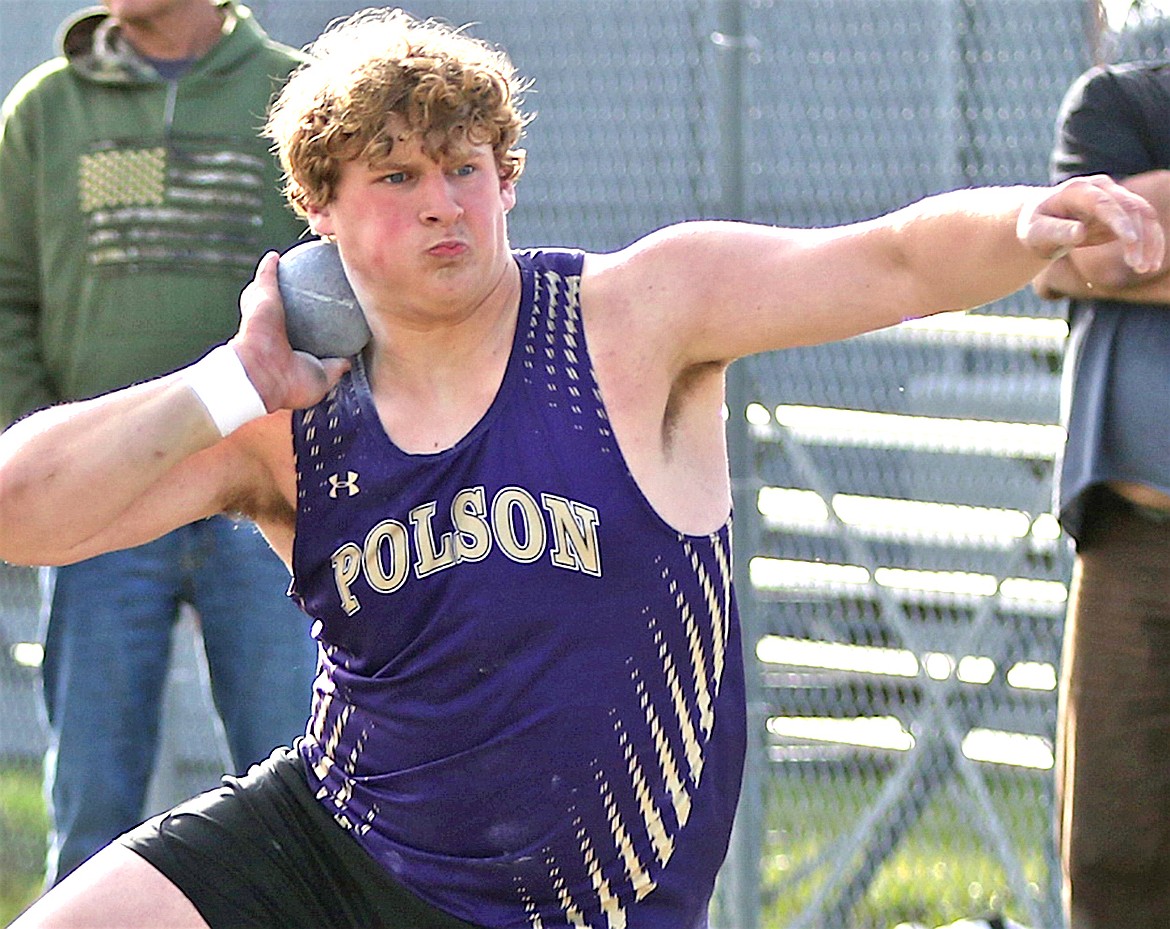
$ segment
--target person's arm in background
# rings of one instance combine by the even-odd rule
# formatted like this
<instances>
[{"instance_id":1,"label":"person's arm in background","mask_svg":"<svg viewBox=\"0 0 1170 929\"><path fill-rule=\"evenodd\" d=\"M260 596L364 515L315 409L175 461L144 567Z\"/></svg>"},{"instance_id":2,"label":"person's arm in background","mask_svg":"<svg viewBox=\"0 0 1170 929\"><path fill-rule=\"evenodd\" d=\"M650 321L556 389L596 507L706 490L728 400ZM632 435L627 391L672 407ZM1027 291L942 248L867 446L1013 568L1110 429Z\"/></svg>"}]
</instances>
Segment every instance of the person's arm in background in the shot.
<instances>
[{"instance_id":1,"label":"person's arm in background","mask_svg":"<svg viewBox=\"0 0 1170 929\"><path fill-rule=\"evenodd\" d=\"M1076 299L1107 299L1125 302L1158 303L1170 304L1170 259L1164 260L1159 269L1146 273L1138 273L1125 261L1123 251L1113 242L1101 246L1079 249L1052 263L1034 279L1033 285L1038 295L1045 299L1053 300L1069 297ZM1123 186L1139 194L1154 206L1164 227L1170 229L1170 170L1158 169L1133 176L1122 181Z\"/></svg>"},{"instance_id":2,"label":"person's arm in background","mask_svg":"<svg viewBox=\"0 0 1170 929\"><path fill-rule=\"evenodd\" d=\"M22 415L57 401L40 352L40 258L36 231L40 209L36 201L36 167L38 160L35 122L37 107L21 95L20 84L0 109L0 277L0 430Z\"/></svg>"},{"instance_id":3,"label":"person's arm in background","mask_svg":"<svg viewBox=\"0 0 1170 929\"><path fill-rule=\"evenodd\" d=\"M1154 92L1151 83L1137 73L1098 68L1086 72L1070 88L1061 104L1050 168L1050 180L1056 184L1071 177L1102 173L1109 175L1149 201L1156 209L1164 226L1170 218L1170 172L1151 160L1151 135L1162 131L1160 127L1149 126L1141 102L1142 94ZM1151 271L1140 274L1125 262L1121 251L1109 243L1098 247L1078 249L1046 267L1033 281L1034 291L1044 299L1107 299L1125 302L1170 302L1170 261Z\"/></svg>"}]
</instances>

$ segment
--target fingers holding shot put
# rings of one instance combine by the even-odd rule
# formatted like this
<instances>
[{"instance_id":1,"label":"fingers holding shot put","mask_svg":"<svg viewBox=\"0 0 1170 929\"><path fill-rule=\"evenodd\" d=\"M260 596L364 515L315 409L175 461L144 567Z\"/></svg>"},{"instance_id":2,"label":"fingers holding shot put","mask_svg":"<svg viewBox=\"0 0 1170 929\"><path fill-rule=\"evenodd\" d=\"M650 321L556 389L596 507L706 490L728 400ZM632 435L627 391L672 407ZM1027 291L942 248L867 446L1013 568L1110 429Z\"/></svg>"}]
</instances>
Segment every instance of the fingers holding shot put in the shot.
<instances>
[{"instance_id":1,"label":"fingers holding shot put","mask_svg":"<svg viewBox=\"0 0 1170 929\"><path fill-rule=\"evenodd\" d=\"M270 252L261 259L255 276L241 294L241 323L239 331L228 343L239 358L267 410L304 408L318 402L350 367L347 357L320 357L290 344L284 306L278 281L278 255Z\"/></svg>"}]
</instances>

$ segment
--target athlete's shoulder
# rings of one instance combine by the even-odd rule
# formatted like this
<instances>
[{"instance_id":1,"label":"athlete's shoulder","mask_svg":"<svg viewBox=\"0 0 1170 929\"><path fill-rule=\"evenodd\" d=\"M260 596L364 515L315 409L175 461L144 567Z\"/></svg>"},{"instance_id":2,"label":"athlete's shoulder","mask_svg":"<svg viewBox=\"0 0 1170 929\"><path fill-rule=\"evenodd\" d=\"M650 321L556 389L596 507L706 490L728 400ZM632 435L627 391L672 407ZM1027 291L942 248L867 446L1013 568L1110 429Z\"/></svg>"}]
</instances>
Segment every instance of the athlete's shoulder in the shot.
<instances>
[{"instance_id":1,"label":"athlete's shoulder","mask_svg":"<svg viewBox=\"0 0 1170 929\"><path fill-rule=\"evenodd\" d=\"M580 275L585 252L579 249L556 247L536 247L513 250L513 256L523 270L544 272L551 271L569 276Z\"/></svg>"}]
</instances>

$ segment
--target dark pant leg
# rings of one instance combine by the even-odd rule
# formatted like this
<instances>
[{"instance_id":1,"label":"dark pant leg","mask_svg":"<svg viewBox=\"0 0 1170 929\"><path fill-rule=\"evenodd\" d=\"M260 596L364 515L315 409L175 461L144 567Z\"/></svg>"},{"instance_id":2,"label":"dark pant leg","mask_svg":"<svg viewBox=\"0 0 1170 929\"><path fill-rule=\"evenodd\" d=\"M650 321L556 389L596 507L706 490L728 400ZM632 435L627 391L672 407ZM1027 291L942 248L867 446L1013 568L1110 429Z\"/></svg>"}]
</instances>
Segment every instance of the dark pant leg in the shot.
<instances>
[{"instance_id":1,"label":"dark pant leg","mask_svg":"<svg viewBox=\"0 0 1170 929\"><path fill-rule=\"evenodd\" d=\"M1070 929L1163 929L1170 924L1170 522L1151 519L1121 501L1106 497L1095 509L1077 557L1064 637L1059 726L1058 804L1065 900Z\"/></svg>"}]
</instances>

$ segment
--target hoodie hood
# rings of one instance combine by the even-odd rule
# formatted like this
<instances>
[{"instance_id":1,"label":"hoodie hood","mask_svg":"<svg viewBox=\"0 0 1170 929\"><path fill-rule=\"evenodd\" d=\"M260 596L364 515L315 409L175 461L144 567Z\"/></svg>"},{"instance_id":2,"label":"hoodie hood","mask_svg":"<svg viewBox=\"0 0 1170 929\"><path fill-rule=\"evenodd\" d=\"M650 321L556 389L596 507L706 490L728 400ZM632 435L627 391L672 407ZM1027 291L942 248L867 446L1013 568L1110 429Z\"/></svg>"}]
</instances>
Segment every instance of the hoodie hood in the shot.
<instances>
[{"instance_id":1,"label":"hoodie hood","mask_svg":"<svg viewBox=\"0 0 1170 929\"><path fill-rule=\"evenodd\" d=\"M68 61L71 68L86 79L105 84L140 84L159 83L163 80L148 60L141 56L125 38L119 25L104 7L91 7L79 11L63 24L58 34L59 51ZM249 34L257 41L262 37L248 9L229 0L223 0L218 5L225 11L222 39L194 66L193 72L229 65L250 50Z\"/></svg>"}]
</instances>

